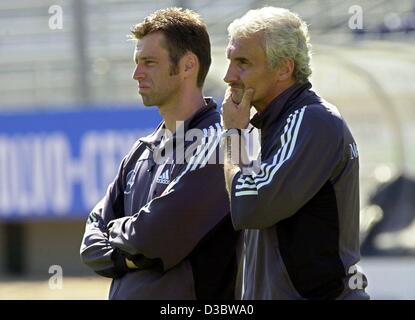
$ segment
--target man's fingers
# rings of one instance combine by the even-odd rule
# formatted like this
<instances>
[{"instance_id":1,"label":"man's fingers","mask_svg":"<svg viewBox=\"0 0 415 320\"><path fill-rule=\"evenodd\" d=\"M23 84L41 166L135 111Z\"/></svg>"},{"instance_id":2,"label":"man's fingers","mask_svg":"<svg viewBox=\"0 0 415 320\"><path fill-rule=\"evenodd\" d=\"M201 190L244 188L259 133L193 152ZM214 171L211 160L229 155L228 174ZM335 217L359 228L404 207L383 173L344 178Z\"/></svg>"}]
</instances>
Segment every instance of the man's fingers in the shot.
<instances>
[{"instance_id":1,"label":"man's fingers","mask_svg":"<svg viewBox=\"0 0 415 320\"><path fill-rule=\"evenodd\" d=\"M249 110L251 106L251 102L254 94L254 89L250 88L248 89L246 89L242 98L240 105L241 108L245 110L247 109Z\"/></svg>"},{"instance_id":2,"label":"man's fingers","mask_svg":"<svg viewBox=\"0 0 415 320\"><path fill-rule=\"evenodd\" d=\"M224 99L226 101L230 99L232 94L231 89L232 88L228 87L225 92Z\"/></svg>"}]
</instances>

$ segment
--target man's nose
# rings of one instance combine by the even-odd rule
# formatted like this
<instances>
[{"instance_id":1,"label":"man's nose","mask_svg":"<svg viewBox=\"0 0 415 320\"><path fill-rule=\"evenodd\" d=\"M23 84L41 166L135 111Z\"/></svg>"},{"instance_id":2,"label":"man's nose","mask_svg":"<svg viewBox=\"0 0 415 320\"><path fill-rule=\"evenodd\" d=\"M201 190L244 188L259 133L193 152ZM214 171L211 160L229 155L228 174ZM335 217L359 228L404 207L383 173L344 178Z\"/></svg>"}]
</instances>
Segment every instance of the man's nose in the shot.
<instances>
[{"instance_id":1,"label":"man's nose","mask_svg":"<svg viewBox=\"0 0 415 320\"><path fill-rule=\"evenodd\" d=\"M223 77L224 82L228 83L229 84L238 80L238 77L236 73L232 67L230 66L229 66L226 73L224 79Z\"/></svg>"},{"instance_id":2,"label":"man's nose","mask_svg":"<svg viewBox=\"0 0 415 320\"><path fill-rule=\"evenodd\" d=\"M140 64L137 64L133 73L133 79L138 81L144 79L145 75L142 67Z\"/></svg>"}]
</instances>

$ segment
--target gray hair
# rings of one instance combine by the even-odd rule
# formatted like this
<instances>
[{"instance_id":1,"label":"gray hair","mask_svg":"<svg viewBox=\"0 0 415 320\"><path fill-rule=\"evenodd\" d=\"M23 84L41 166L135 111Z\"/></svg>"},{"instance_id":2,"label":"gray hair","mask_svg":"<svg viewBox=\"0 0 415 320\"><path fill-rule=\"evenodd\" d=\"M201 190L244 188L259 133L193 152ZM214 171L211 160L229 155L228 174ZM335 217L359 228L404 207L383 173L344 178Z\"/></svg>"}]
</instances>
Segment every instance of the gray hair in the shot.
<instances>
[{"instance_id":1,"label":"gray hair","mask_svg":"<svg viewBox=\"0 0 415 320\"><path fill-rule=\"evenodd\" d=\"M301 83L305 83L312 72L310 67L311 53L311 46L309 37L307 24L296 14L286 9L273 7L266 7L249 11L242 17L233 21L228 28L228 32L231 39L240 38L245 38L257 33L264 33L264 48L269 67L274 68L280 65L283 60L289 58L293 59L295 65L294 74L296 80Z\"/></svg>"}]
</instances>

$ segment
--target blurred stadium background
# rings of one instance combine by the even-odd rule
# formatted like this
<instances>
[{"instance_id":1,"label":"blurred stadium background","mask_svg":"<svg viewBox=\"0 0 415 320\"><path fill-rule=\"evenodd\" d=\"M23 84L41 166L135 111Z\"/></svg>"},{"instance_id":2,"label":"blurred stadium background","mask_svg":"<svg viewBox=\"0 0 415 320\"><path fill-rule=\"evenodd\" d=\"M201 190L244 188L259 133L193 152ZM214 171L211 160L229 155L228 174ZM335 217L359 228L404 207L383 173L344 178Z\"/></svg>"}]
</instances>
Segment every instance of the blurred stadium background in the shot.
<instances>
[{"instance_id":1,"label":"blurred stadium background","mask_svg":"<svg viewBox=\"0 0 415 320\"><path fill-rule=\"evenodd\" d=\"M225 53L227 24L250 9L270 5L285 7L297 12L309 23L313 48L313 83L315 89L327 100L337 105L351 127L359 146L361 170L361 218L362 266L369 279L369 293L376 299L415 299L415 147L415 0L292 0L278 1L178 0L174 1L92 0L20 0L0 2L0 299L106 299L109 282L96 276L79 262L79 248L85 221L90 209L103 195L123 156L135 139L149 131L160 119L155 109L144 109L131 76L133 69L132 57L134 45L125 39L130 27L155 10L171 6L187 7L198 11L207 22L213 46L213 62L204 93L221 101L225 87L222 80L227 64ZM63 288L56 288L55 275L50 266L61 266L63 275ZM61 26L55 18L60 12L63 18Z\"/></svg>"}]
</instances>

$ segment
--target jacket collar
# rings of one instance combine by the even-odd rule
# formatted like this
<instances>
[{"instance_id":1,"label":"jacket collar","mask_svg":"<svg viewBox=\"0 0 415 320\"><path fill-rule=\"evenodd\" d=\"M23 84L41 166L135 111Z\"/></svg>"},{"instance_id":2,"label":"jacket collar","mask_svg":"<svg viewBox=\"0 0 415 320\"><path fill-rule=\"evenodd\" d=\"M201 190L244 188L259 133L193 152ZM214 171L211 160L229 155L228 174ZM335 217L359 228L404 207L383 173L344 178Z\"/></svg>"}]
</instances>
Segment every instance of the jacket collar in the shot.
<instances>
[{"instance_id":1,"label":"jacket collar","mask_svg":"<svg viewBox=\"0 0 415 320\"><path fill-rule=\"evenodd\" d=\"M312 86L310 82L307 82L303 84L296 83L290 87L281 94L274 99L270 103L266 108L261 114L257 113L254 116L251 120L251 124L257 128L265 131L279 118L281 114L290 109L294 107L301 107L305 104L309 104L313 103L320 102L320 99L313 91L309 90Z\"/></svg>"},{"instance_id":2,"label":"jacket collar","mask_svg":"<svg viewBox=\"0 0 415 320\"><path fill-rule=\"evenodd\" d=\"M213 98L209 97L204 97L205 105L195 112L189 119L185 120L183 124L184 128L184 134L190 129L194 128L207 116L213 111L217 109L217 105ZM165 131L165 124L163 120L157 127L150 135L138 139L145 144L149 146L159 143ZM173 135L173 141L175 138L175 132Z\"/></svg>"}]
</instances>

